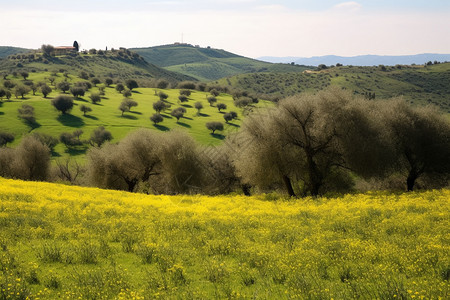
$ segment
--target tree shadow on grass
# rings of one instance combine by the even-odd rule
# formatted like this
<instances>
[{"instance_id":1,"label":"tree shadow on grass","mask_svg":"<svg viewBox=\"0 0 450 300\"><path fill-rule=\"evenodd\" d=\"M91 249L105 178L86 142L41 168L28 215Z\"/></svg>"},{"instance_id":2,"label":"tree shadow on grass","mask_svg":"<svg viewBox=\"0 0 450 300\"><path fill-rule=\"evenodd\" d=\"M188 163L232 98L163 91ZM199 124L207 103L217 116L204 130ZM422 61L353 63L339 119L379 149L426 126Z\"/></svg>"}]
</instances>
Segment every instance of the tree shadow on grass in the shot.
<instances>
[{"instance_id":1,"label":"tree shadow on grass","mask_svg":"<svg viewBox=\"0 0 450 300\"><path fill-rule=\"evenodd\" d=\"M41 127L41 124L35 121L33 122L27 122L26 121L27 125L31 127L31 130L37 129L37 128Z\"/></svg>"},{"instance_id":2,"label":"tree shadow on grass","mask_svg":"<svg viewBox=\"0 0 450 300\"><path fill-rule=\"evenodd\" d=\"M85 124L83 120L79 117L75 116L71 114L60 114L57 119L59 122L65 126L71 127L75 127L77 128L81 127Z\"/></svg>"},{"instance_id":3,"label":"tree shadow on grass","mask_svg":"<svg viewBox=\"0 0 450 300\"><path fill-rule=\"evenodd\" d=\"M207 114L201 113L197 115L200 115L198 116L204 117L208 117L211 115Z\"/></svg>"},{"instance_id":4,"label":"tree shadow on grass","mask_svg":"<svg viewBox=\"0 0 450 300\"><path fill-rule=\"evenodd\" d=\"M98 118L94 116L90 115L86 115L83 117L88 118L94 120L98 120Z\"/></svg>"},{"instance_id":5,"label":"tree shadow on grass","mask_svg":"<svg viewBox=\"0 0 450 300\"><path fill-rule=\"evenodd\" d=\"M168 131L171 130L167 127L163 125L156 124L152 125L157 129L161 131Z\"/></svg>"},{"instance_id":6,"label":"tree shadow on grass","mask_svg":"<svg viewBox=\"0 0 450 300\"><path fill-rule=\"evenodd\" d=\"M177 122L177 124L186 128L191 128L191 125L187 124L183 122Z\"/></svg>"},{"instance_id":7,"label":"tree shadow on grass","mask_svg":"<svg viewBox=\"0 0 450 300\"><path fill-rule=\"evenodd\" d=\"M193 118L189 117L183 116L184 119L193 120Z\"/></svg>"},{"instance_id":8,"label":"tree shadow on grass","mask_svg":"<svg viewBox=\"0 0 450 300\"><path fill-rule=\"evenodd\" d=\"M79 101L86 102L88 103L89 101L80 97L76 98L74 98L75 101Z\"/></svg>"},{"instance_id":9,"label":"tree shadow on grass","mask_svg":"<svg viewBox=\"0 0 450 300\"><path fill-rule=\"evenodd\" d=\"M87 151L88 147L84 147L82 148L66 148L65 153L67 153L71 155L72 156L84 155Z\"/></svg>"},{"instance_id":10,"label":"tree shadow on grass","mask_svg":"<svg viewBox=\"0 0 450 300\"><path fill-rule=\"evenodd\" d=\"M211 133L210 135L215 138L222 140L225 139L225 136L221 134L215 133Z\"/></svg>"},{"instance_id":11,"label":"tree shadow on grass","mask_svg":"<svg viewBox=\"0 0 450 300\"><path fill-rule=\"evenodd\" d=\"M61 157L61 154L57 152L53 151L51 153L52 158L53 157Z\"/></svg>"},{"instance_id":12,"label":"tree shadow on grass","mask_svg":"<svg viewBox=\"0 0 450 300\"><path fill-rule=\"evenodd\" d=\"M192 108L192 106L188 104L182 104L181 106L188 108Z\"/></svg>"},{"instance_id":13,"label":"tree shadow on grass","mask_svg":"<svg viewBox=\"0 0 450 300\"><path fill-rule=\"evenodd\" d=\"M231 126L236 127L240 127L240 125L235 124L231 123L227 123L225 124Z\"/></svg>"},{"instance_id":14,"label":"tree shadow on grass","mask_svg":"<svg viewBox=\"0 0 450 300\"><path fill-rule=\"evenodd\" d=\"M132 120L137 120L138 118L136 116L127 114L122 115L124 116L117 116L120 118L124 118Z\"/></svg>"},{"instance_id":15,"label":"tree shadow on grass","mask_svg":"<svg viewBox=\"0 0 450 300\"><path fill-rule=\"evenodd\" d=\"M129 111L129 113L138 114L138 115L142 115L142 113L137 111Z\"/></svg>"},{"instance_id":16,"label":"tree shadow on grass","mask_svg":"<svg viewBox=\"0 0 450 300\"><path fill-rule=\"evenodd\" d=\"M141 94L143 94L139 91L137 91L133 90L132 93Z\"/></svg>"},{"instance_id":17,"label":"tree shadow on grass","mask_svg":"<svg viewBox=\"0 0 450 300\"><path fill-rule=\"evenodd\" d=\"M172 119L174 117L165 114L161 114L161 116L168 119Z\"/></svg>"},{"instance_id":18,"label":"tree shadow on grass","mask_svg":"<svg viewBox=\"0 0 450 300\"><path fill-rule=\"evenodd\" d=\"M0 115L4 115L4 112L0 112Z\"/></svg>"}]
</instances>

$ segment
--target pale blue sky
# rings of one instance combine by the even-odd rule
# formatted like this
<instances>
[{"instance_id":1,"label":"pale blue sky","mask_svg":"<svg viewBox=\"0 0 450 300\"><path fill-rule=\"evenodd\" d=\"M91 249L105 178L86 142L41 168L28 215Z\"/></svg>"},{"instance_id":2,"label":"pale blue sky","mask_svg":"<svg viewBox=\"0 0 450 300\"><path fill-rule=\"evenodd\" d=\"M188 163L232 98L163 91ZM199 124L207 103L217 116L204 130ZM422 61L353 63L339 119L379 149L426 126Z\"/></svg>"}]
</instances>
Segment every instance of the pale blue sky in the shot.
<instances>
[{"instance_id":1,"label":"pale blue sky","mask_svg":"<svg viewBox=\"0 0 450 300\"><path fill-rule=\"evenodd\" d=\"M84 48L142 47L173 43L181 40L182 33L185 42L224 49L249 57L270 56L314 56L331 54L349 56L364 54L395 55L425 53L450 53L450 0L364 0L356 1L322 0L286 0L282 1L260 0L195 0L189 1L167 0L81 0L75 1L53 0L0 0L0 20L2 20L0 45L11 45L38 49L41 44L70 45L76 38Z\"/></svg>"}]
</instances>

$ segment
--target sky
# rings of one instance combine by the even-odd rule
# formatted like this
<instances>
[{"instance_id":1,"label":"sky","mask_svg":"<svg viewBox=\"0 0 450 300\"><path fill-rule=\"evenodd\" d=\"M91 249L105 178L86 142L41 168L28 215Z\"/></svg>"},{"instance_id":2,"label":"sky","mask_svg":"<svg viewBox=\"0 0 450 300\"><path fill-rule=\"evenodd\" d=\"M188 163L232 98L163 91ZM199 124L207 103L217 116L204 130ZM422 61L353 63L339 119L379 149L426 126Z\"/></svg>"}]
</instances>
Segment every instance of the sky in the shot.
<instances>
[{"instance_id":1,"label":"sky","mask_svg":"<svg viewBox=\"0 0 450 300\"><path fill-rule=\"evenodd\" d=\"M0 0L0 45L38 49L43 43L56 46L71 45L76 39L83 49L90 49L146 47L183 42L204 47L209 46L253 58L264 56L278 56L307 57L327 55L351 56L368 54L383 55L407 55L425 53L450 54L450 0L362 0L356 1L334 0L192 0L188 1L172 0L28 0Z\"/></svg>"}]
</instances>

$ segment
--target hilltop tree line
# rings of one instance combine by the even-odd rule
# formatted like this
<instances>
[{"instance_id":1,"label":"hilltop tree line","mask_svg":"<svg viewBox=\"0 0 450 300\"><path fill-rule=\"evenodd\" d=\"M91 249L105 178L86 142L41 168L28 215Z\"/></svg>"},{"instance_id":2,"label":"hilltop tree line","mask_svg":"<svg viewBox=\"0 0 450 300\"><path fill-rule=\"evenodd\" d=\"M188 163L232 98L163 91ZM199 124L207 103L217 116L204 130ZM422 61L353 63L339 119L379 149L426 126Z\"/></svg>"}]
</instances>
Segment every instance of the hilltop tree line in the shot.
<instances>
[{"instance_id":1,"label":"hilltop tree line","mask_svg":"<svg viewBox=\"0 0 450 300\"><path fill-rule=\"evenodd\" d=\"M274 108L259 110L246 118L240 131L227 137L221 146L200 146L187 134L175 131L165 133L144 129L131 133L118 143L111 144L104 129L97 132L100 142L96 143L93 135L91 143L93 147L88 150L86 166L59 161L55 171L50 168L50 144L36 135L26 137L16 149L0 147L0 164L1 176L33 180L65 179L75 183L133 192L160 193L227 193L241 189L246 195L253 191L265 191L282 190L290 196L320 195L329 192L347 192L354 189L355 180L371 183L373 187L383 183L387 187L400 180L406 190L411 191L419 184L423 187L447 187L450 173L450 123L447 118L431 107L412 107L399 98L383 101L369 101L363 97L357 97L340 89L329 89L316 94L303 94L282 100ZM78 143L80 132L59 137L61 141ZM11 140L11 136L0 135L3 146Z\"/></svg>"}]
</instances>

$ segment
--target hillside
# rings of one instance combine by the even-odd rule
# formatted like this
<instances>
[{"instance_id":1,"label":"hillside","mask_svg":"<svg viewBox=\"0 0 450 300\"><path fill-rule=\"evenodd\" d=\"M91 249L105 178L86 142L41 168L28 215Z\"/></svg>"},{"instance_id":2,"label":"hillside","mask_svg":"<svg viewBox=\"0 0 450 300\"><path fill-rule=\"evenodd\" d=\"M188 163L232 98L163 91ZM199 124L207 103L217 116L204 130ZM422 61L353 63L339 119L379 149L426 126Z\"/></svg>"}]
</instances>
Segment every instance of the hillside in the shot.
<instances>
[{"instance_id":1,"label":"hillside","mask_svg":"<svg viewBox=\"0 0 450 300\"><path fill-rule=\"evenodd\" d=\"M5 299L220 299L355 299L446 299L448 295L449 263L448 228L450 190L395 194L376 192L331 198L281 199L272 194L247 197L236 195L210 197L197 195L154 196L46 183L15 181L0 178L1 220L0 253L0 298Z\"/></svg>"},{"instance_id":2,"label":"hillside","mask_svg":"<svg viewBox=\"0 0 450 300\"><path fill-rule=\"evenodd\" d=\"M96 77L110 77L124 80L129 78L138 79L150 79L163 78L175 83L184 80L195 80L194 78L166 70L149 63L137 54L125 49L110 51L101 51L95 54L87 54L79 53L75 55L49 56L46 57L39 53L29 52L28 54L16 55L10 55L8 59L0 60L0 73L8 73L25 71L32 72L58 71L63 70L73 75L77 75L81 72L94 75Z\"/></svg>"},{"instance_id":3,"label":"hillside","mask_svg":"<svg viewBox=\"0 0 450 300\"><path fill-rule=\"evenodd\" d=\"M74 107L69 114L63 115L54 108L51 104L52 99L63 92L56 88L59 82L66 81L73 87L76 82L84 81L76 75L68 75L58 72L31 72L26 81L19 76L8 75L7 80L19 85L29 82L46 82L53 90L45 99L39 89L34 96L31 91L23 98L14 96L14 87L11 91L13 95L9 101L4 97L0 104L0 131L12 133L16 138L12 146L17 145L23 135L33 132L49 134L57 138L64 132L72 132L78 129L83 131L81 138L86 141L96 127L103 126L113 134L113 143L118 141L131 131L141 128L148 128L163 131L174 129L184 130L188 132L198 141L203 144L219 144L228 132L238 129L247 109L235 107L232 97L227 94L220 94L217 98L217 103L223 103L228 107L220 112L215 105L211 107L207 100L208 92L192 91L187 102L180 103L178 98L180 90L176 89L165 90L141 87L133 89L131 99L137 102L138 106L121 116L121 111L118 109L124 97L121 93L117 92L115 83L108 87L103 83L94 86L81 97L75 98ZM159 100L158 92L164 92L169 96L164 102L172 107L162 112L164 121L155 126L149 119L155 112L152 105ZM55 149L53 157L73 155L83 158L88 147L83 146L69 149L60 143ZM18 118L18 109L24 104L34 107L36 120L33 124ZM205 125L209 121L219 121L225 124L225 130L212 135ZM178 107L184 107L186 111L185 115L178 121L170 115L170 111ZM226 125L223 117L224 112L236 111L239 118ZM99 92L99 88L103 88L105 93L98 104L92 104L89 95ZM79 109L82 104L90 107L93 110L85 115ZM199 115L193 105L197 102L201 102L204 107ZM250 107L272 105L264 101ZM3 87L4 79L0 77L0 87ZM56 79L52 85L48 80L52 77Z\"/></svg>"},{"instance_id":4,"label":"hillside","mask_svg":"<svg viewBox=\"0 0 450 300\"><path fill-rule=\"evenodd\" d=\"M25 53L31 51L30 49L21 48L17 47L7 46L0 46L0 59L3 58L5 58L10 55L14 54Z\"/></svg>"},{"instance_id":5,"label":"hillside","mask_svg":"<svg viewBox=\"0 0 450 300\"><path fill-rule=\"evenodd\" d=\"M222 50L207 48L196 47L188 44L179 44L177 45L169 45L145 48L134 48L130 49L143 57L147 61L158 66L165 68L168 70L194 77L199 80L204 81L216 80L225 77L244 73L267 72L301 72L310 68L303 66L295 66L287 64L273 64L252 59L241 56Z\"/></svg>"},{"instance_id":6,"label":"hillside","mask_svg":"<svg viewBox=\"0 0 450 300\"><path fill-rule=\"evenodd\" d=\"M277 74L269 73L245 74L219 80L218 83L244 89L263 95L282 97L309 91L317 91L332 85L337 85L363 95L374 94L377 99L402 96L413 103L424 104L430 103L436 105L444 111L450 112L450 84L450 63L444 63L427 66L408 66L384 67L354 67L348 66L336 67L318 71L309 71L302 73L293 73Z\"/></svg>"},{"instance_id":7,"label":"hillside","mask_svg":"<svg viewBox=\"0 0 450 300\"><path fill-rule=\"evenodd\" d=\"M293 62L297 64L304 65L317 66L321 64L330 65L335 65L339 63L344 65L363 66L372 66L385 65L394 66L399 64L401 65L424 64L430 61L446 62L450 61L450 54L433 54L427 53L425 54L393 56L384 55L386 56L376 55L362 55L350 57L346 57L333 55L309 57L310 58L300 57L271 57L269 56L257 58L263 61L274 63L289 63Z\"/></svg>"}]
</instances>

